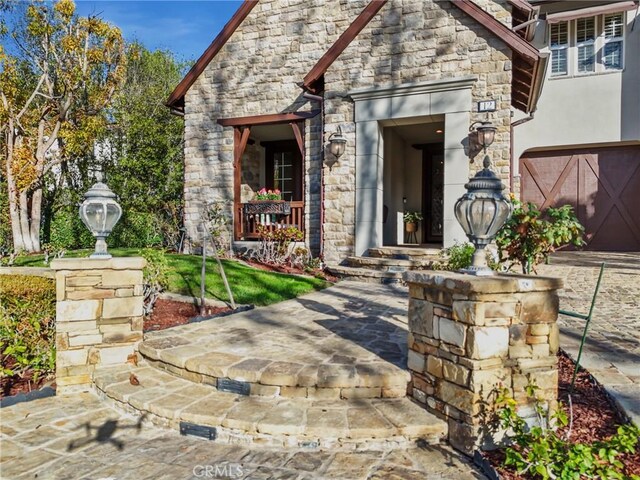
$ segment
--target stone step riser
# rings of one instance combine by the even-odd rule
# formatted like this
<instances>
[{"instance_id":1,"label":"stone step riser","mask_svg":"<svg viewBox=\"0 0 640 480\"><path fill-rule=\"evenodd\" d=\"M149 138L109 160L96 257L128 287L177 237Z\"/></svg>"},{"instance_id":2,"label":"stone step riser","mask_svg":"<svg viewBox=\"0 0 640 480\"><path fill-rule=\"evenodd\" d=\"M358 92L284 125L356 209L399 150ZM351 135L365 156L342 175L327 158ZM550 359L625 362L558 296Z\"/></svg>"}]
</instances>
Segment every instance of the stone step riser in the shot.
<instances>
[{"instance_id":1,"label":"stone step riser","mask_svg":"<svg viewBox=\"0 0 640 480\"><path fill-rule=\"evenodd\" d=\"M228 386L230 381L237 386L246 388L246 393L251 396L295 398L307 398L317 400L330 400L364 398L402 398L406 396L408 383L407 378L387 377L370 377L364 382L367 386L357 386L352 383L348 386L346 381L340 386L301 386L271 385L255 382L246 382L241 379L225 377L217 377L187 370L160 360L155 360L146 356L141 355L150 366L169 373L175 376L191 382L207 385L217 389L221 386L222 391L229 391L228 387L224 387L225 381Z\"/></svg>"},{"instance_id":2,"label":"stone step riser","mask_svg":"<svg viewBox=\"0 0 640 480\"><path fill-rule=\"evenodd\" d=\"M433 262L427 261L423 262L392 259L383 259L364 257L348 257L345 262L347 266L358 268L362 268L395 273L402 273L409 270L418 269L429 269L433 264Z\"/></svg>"},{"instance_id":3,"label":"stone step riser","mask_svg":"<svg viewBox=\"0 0 640 480\"><path fill-rule=\"evenodd\" d=\"M435 444L446 436L447 424L407 399L315 401L304 399L263 399L218 392L213 388L178 379L142 364L138 367L116 367L108 372L96 371L95 387L101 397L117 408L135 415L145 414L145 420L164 427L178 428L181 421L211 427L216 429L216 442L263 446L307 448L311 450L334 449L357 450L384 450L409 447L417 441ZM128 379L133 372L139 381L139 385L131 385Z\"/></svg>"},{"instance_id":4,"label":"stone step riser","mask_svg":"<svg viewBox=\"0 0 640 480\"><path fill-rule=\"evenodd\" d=\"M367 250L366 255L367 257L376 258L401 259L408 260L422 260L433 261L439 259L439 250L435 249L401 248L403 247L396 248L394 247L382 247L380 248L372 248Z\"/></svg>"},{"instance_id":5,"label":"stone step riser","mask_svg":"<svg viewBox=\"0 0 640 480\"><path fill-rule=\"evenodd\" d=\"M337 274L341 280L348 281L352 281L380 285L385 285L402 284L403 280L400 278L388 278L372 276L363 276L343 274ZM387 273L386 271L381 273Z\"/></svg>"},{"instance_id":6,"label":"stone step riser","mask_svg":"<svg viewBox=\"0 0 640 480\"><path fill-rule=\"evenodd\" d=\"M360 267L340 266L329 267L329 271L343 280L347 280L375 284L391 284L402 283L403 272L395 272L383 271Z\"/></svg>"}]
</instances>

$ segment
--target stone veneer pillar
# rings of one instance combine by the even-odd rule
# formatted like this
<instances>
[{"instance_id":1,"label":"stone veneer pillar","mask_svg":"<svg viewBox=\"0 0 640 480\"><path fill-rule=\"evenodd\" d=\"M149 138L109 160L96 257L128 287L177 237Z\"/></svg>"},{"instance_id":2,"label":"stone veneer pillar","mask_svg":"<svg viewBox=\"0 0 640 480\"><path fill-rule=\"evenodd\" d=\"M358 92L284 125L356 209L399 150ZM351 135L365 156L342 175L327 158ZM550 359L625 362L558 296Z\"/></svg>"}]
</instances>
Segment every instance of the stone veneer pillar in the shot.
<instances>
[{"instance_id":1,"label":"stone veneer pillar","mask_svg":"<svg viewBox=\"0 0 640 480\"><path fill-rule=\"evenodd\" d=\"M529 384L538 385L537 396L552 410L556 409L558 380L557 359L559 332L556 322L559 307L557 290L562 287L561 279L513 275L479 277L450 272L406 272L405 279L410 288L408 365L412 378L412 396L429 410L449 422L449 442L456 448L471 456L478 447L490 448L501 436L492 412L498 388L507 387L518 404L518 412L522 417L533 420L536 413L524 389Z\"/></svg>"},{"instance_id":2,"label":"stone veneer pillar","mask_svg":"<svg viewBox=\"0 0 640 480\"><path fill-rule=\"evenodd\" d=\"M90 389L94 369L99 366L124 363L142 338L143 332L143 268L146 262L142 257L105 259L59 259L52 261L51 266L56 272L56 381L58 394Z\"/></svg>"}]
</instances>

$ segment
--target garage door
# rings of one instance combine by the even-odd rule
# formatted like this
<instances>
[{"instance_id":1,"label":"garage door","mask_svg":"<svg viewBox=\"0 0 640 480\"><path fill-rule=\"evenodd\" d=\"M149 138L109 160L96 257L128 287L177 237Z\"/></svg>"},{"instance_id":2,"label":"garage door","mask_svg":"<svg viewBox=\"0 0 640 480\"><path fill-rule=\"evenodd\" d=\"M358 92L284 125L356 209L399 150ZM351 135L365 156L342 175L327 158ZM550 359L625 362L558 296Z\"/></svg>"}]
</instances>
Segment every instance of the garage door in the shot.
<instances>
[{"instance_id":1,"label":"garage door","mask_svg":"<svg viewBox=\"0 0 640 480\"><path fill-rule=\"evenodd\" d=\"M574 208L581 223L586 227L587 250L616 251L640 251L640 146L540 152L526 153L520 160L522 201L531 201L543 209L571 204Z\"/></svg>"}]
</instances>

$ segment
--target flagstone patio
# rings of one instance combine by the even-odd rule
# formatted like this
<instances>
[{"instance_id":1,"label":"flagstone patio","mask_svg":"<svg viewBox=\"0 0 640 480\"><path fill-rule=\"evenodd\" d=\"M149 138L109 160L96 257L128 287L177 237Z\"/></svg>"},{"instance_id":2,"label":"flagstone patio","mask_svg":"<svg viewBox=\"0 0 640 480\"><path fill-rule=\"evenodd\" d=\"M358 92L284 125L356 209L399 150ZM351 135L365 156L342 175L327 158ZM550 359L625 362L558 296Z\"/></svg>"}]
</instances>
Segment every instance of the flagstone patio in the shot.
<instances>
[{"instance_id":1,"label":"flagstone patio","mask_svg":"<svg viewBox=\"0 0 640 480\"><path fill-rule=\"evenodd\" d=\"M104 398L125 411L145 413L155 423L176 428L183 422L213 427L220 442L327 449L391 449L412 447L416 441L437 445L446 435L447 425L406 396L410 377L407 369L406 288L349 282L342 282L334 287L275 305L203 322L150 333L139 346L140 359L137 366L127 365L98 369L95 374L95 385ZM130 383L132 373L139 382Z\"/></svg>"},{"instance_id":2,"label":"flagstone patio","mask_svg":"<svg viewBox=\"0 0 640 480\"><path fill-rule=\"evenodd\" d=\"M463 457L445 446L414 446L406 450L349 452L329 450L319 452L298 448L294 449L250 447L239 445L226 445L198 438L181 436L177 432L150 426L139 417L123 414L107 407L92 393L38 400L2 409L2 422L0 430L0 477L4 479L111 479L124 480L165 479L178 480L213 478L312 480L317 479L400 479L467 480L485 478Z\"/></svg>"}]
</instances>

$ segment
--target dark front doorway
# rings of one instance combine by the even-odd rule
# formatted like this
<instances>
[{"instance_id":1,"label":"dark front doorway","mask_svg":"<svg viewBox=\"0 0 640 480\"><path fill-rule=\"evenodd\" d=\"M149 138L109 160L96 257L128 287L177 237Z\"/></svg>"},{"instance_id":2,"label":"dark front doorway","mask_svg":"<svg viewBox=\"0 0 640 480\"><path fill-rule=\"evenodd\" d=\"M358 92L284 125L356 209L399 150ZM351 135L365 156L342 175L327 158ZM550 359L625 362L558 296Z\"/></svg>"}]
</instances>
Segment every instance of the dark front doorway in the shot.
<instances>
[{"instance_id":1,"label":"dark front doorway","mask_svg":"<svg viewBox=\"0 0 640 480\"><path fill-rule=\"evenodd\" d=\"M422 232L422 243L439 243L443 241L443 215L444 193L443 189L444 179L444 146L441 142L436 144L429 144L415 145L422 150L422 210L424 218Z\"/></svg>"}]
</instances>

